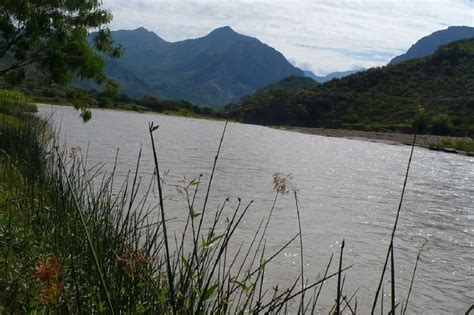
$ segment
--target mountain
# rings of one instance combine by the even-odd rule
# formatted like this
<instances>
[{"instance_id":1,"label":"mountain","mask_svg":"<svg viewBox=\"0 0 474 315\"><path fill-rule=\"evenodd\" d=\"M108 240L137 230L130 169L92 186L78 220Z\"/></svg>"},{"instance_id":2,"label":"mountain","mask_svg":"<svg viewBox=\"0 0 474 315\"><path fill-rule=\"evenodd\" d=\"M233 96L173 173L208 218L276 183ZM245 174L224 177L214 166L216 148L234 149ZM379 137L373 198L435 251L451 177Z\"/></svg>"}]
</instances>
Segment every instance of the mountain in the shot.
<instances>
[{"instance_id":1,"label":"mountain","mask_svg":"<svg viewBox=\"0 0 474 315\"><path fill-rule=\"evenodd\" d=\"M405 54L396 57L391 60L389 64L394 64L402 62L411 59L424 57L433 54L440 46L448 44L452 42L464 39L473 38L474 36L474 27L462 26L453 26L446 29L435 32L419 40L413 45L409 49Z\"/></svg>"},{"instance_id":2,"label":"mountain","mask_svg":"<svg viewBox=\"0 0 474 315\"><path fill-rule=\"evenodd\" d=\"M275 90L261 90L250 96L246 97L238 104L227 107L228 116L244 122L271 125L291 125L300 126L407 132L411 130L414 118L418 116L420 106L422 110L419 120L420 132L439 134L474 135L474 39L468 39L442 46L435 54L422 58L356 73L350 76L301 91Z\"/></svg>"},{"instance_id":3,"label":"mountain","mask_svg":"<svg viewBox=\"0 0 474 315\"><path fill-rule=\"evenodd\" d=\"M148 95L165 99L183 99L199 105L205 105L219 107L229 103L239 101L241 97L252 93L258 89L292 75L303 76L303 72L290 64L282 54L274 49L254 38L237 33L227 26L215 30L203 37L176 42L168 42L144 28L132 30L122 30L112 32L112 38L124 48L124 53L121 58L107 62L105 73L121 83L121 92L134 97L140 97Z\"/></svg>"},{"instance_id":4,"label":"mountain","mask_svg":"<svg viewBox=\"0 0 474 315\"><path fill-rule=\"evenodd\" d=\"M306 70L303 71L305 76L311 78L317 82L322 83L333 80L334 79L339 79L353 74L362 71L366 70L362 68L359 69L350 70L346 71L329 73L328 75L324 76L319 76L313 73L312 71Z\"/></svg>"}]
</instances>

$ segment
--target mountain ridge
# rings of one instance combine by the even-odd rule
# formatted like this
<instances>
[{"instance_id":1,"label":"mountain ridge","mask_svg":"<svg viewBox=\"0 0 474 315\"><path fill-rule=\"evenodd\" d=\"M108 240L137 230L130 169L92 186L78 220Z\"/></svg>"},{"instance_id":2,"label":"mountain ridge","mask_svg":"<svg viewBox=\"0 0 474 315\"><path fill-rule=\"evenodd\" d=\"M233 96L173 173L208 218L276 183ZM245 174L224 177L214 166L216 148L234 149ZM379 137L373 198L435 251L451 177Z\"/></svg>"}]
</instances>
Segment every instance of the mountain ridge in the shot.
<instances>
[{"instance_id":1,"label":"mountain ridge","mask_svg":"<svg viewBox=\"0 0 474 315\"><path fill-rule=\"evenodd\" d=\"M407 52L399 56L393 58L388 64L394 64L406 61L411 59L425 57L433 54L438 48L442 46L459 40L466 39L474 37L474 27L464 26L451 26L443 30L439 30L421 38L408 49Z\"/></svg>"},{"instance_id":2,"label":"mountain ridge","mask_svg":"<svg viewBox=\"0 0 474 315\"><path fill-rule=\"evenodd\" d=\"M112 38L124 47L124 55L119 59L107 62L106 74L121 83L121 92L134 97L142 97L146 95L168 99L183 99L199 105L218 107L237 101L242 97L270 84L292 75L303 76L302 70L290 64L288 60L278 51L255 38L237 33L230 26L225 26L216 29L202 37L174 42L169 42L142 27L132 30L112 31Z\"/></svg>"}]
</instances>

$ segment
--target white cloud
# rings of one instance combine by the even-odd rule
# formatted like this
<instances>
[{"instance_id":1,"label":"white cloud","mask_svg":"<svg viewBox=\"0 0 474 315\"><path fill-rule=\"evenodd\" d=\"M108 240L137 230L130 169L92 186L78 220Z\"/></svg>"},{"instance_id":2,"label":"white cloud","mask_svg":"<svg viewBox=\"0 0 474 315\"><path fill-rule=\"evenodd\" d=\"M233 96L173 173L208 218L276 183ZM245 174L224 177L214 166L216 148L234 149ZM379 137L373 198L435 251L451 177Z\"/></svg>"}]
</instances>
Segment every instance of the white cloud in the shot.
<instances>
[{"instance_id":1,"label":"white cloud","mask_svg":"<svg viewBox=\"0 0 474 315\"><path fill-rule=\"evenodd\" d=\"M114 16L111 29L130 29L142 26L157 33L161 37L170 41L174 41L203 36L218 27L229 25L237 32L257 38L280 51L297 65L321 74L360 67L369 67L383 65L393 57L405 51L420 38L451 25L465 25L474 26L474 2L470 0L460 0L406 1L401 0L387 1L374 0L358 1L318 1L314 0L292 1L189 1L115 0L104 0L104 6L110 9Z\"/></svg>"}]
</instances>

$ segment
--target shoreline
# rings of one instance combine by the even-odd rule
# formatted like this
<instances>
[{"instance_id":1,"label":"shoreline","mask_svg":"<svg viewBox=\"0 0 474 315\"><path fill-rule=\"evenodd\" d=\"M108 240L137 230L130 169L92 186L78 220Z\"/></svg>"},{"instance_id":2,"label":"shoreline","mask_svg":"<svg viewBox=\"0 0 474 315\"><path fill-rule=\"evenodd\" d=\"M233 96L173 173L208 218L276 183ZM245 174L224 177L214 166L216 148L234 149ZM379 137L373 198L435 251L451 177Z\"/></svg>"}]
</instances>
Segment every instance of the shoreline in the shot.
<instances>
[{"instance_id":1,"label":"shoreline","mask_svg":"<svg viewBox=\"0 0 474 315\"><path fill-rule=\"evenodd\" d=\"M384 132L375 132L354 130L338 129L315 128L305 127L275 126L270 126L271 128L293 132L329 137L345 138L347 139L358 140L396 145L412 145L413 141L413 134L392 133ZM435 151L439 151L448 153L452 153L469 156L474 156L474 152L464 151L448 147L443 144L443 139L449 138L456 142L461 140L466 141L472 141L472 139L465 137L449 137L433 135L426 135L417 135L416 146Z\"/></svg>"},{"instance_id":2,"label":"shoreline","mask_svg":"<svg viewBox=\"0 0 474 315\"><path fill-rule=\"evenodd\" d=\"M342 138L380 143L395 145L412 145L413 141L413 134L366 131L357 130L339 129L316 128L308 127L297 127L273 125L275 126L266 126L274 129L320 136ZM455 142L462 141L474 142L470 137L458 137L431 135L421 134L423 135L417 135L416 146L428 149L434 151L439 151L447 153L451 153L468 156L474 156L474 151L465 151L446 146L442 140L448 138ZM108 108L93 107L94 110L105 111L133 112L139 114L151 114L207 120L216 121L225 121L225 119L214 117L176 115L175 113L170 113L158 112L150 110L132 110L121 108ZM61 106L72 107L71 105L63 104L54 104L38 102L33 103L37 105L48 106Z\"/></svg>"},{"instance_id":3,"label":"shoreline","mask_svg":"<svg viewBox=\"0 0 474 315\"><path fill-rule=\"evenodd\" d=\"M181 115L177 112L162 112L154 111L150 109L142 109L136 110L117 107L107 107L103 108L99 107L87 107L91 110L106 111L111 111L124 112L142 114L151 114L167 116L178 117L207 120L218 121L225 121L225 119L216 117L201 116L197 115L196 116L188 115ZM73 105L61 103L49 103L39 102L35 101L33 104L43 106L51 106L74 107Z\"/></svg>"}]
</instances>

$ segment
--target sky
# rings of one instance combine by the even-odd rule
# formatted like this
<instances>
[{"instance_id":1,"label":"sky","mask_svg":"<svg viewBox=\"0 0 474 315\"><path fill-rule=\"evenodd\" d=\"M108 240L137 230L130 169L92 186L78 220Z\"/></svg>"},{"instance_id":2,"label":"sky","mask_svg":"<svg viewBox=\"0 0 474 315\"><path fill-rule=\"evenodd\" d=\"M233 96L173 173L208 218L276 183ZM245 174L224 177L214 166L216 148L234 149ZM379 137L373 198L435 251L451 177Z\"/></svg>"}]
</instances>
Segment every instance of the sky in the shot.
<instances>
[{"instance_id":1,"label":"sky","mask_svg":"<svg viewBox=\"0 0 474 315\"><path fill-rule=\"evenodd\" d=\"M103 6L111 11L114 17L110 26L111 30L126 29L134 29L142 26L168 41L176 41L204 36L217 27L231 26L236 32L256 38L280 51L295 66L323 75L331 72L385 65L392 58L403 53L419 39L436 31L455 25L474 26L474 0L439 0L435 1L403 0L324 1L316 0L282 1L275 0L271 1L194 1L110 0L103 0Z\"/></svg>"}]
</instances>

